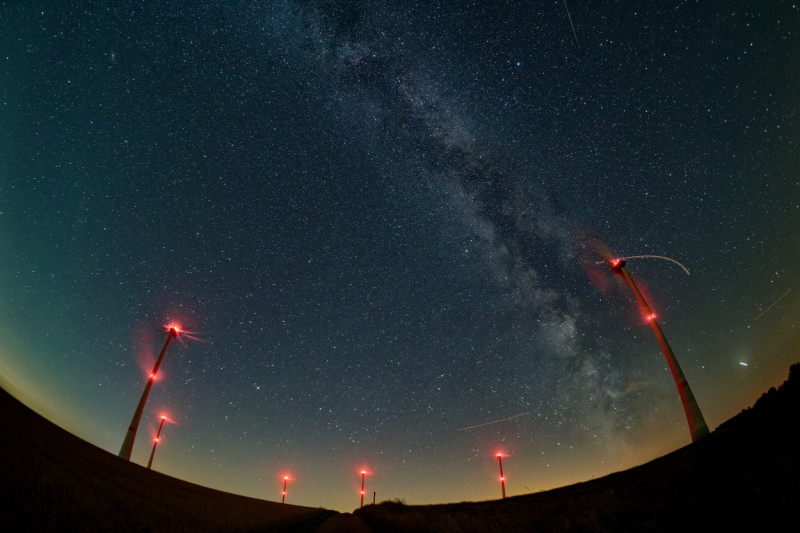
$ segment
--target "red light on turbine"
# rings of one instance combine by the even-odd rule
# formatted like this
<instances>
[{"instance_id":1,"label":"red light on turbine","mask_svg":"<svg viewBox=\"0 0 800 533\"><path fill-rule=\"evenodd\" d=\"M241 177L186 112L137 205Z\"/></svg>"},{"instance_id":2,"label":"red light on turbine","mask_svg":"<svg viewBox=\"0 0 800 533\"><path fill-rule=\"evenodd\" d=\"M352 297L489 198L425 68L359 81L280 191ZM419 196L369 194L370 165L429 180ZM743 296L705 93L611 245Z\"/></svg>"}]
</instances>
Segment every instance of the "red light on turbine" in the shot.
<instances>
[{"instance_id":1,"label":"red light on turbine","mask_svg":"<svg viewBox=\"0 0 800 533\"><path fill-rule=\"evenodd\" d=\"M609 265L612 270L613 271L619 273L624 265L625 267L625 262L624 260L619 258L614 258L616 259L610 259L609 261Z\"/></svg>"},{"instance_id":2,"label":"red light on turbine","mask_svg":"<svg viewBox=\"0 0 800 533\"><path fill-rule=\"evenodd\" d=\"M150 380L153 381L155 380L156 376L156 374L155 373L151 373L149 377Z\"/></svg>"},{"instance_id":3,"label":"red light on turbine","mask_svg":"<svg viewBox=\"0 0 800 533\"><path fill-rule=\"evenodd\" d=\"M182 331L180 326L178 324L172 323L170 324L165 325L165 330L171 334L175 336L179 335Z\"/></svg>"},{"instance_id":4,"label":"red light on turbine","mask_svg":"<svg viewBox=\"0 0 800 533\"><path fill-rule=\"evenodd\" d=\"M505 455L499 451L496 456L498 460L499 468L499 472L500 476L499 479L501 486L502 496L503 500L506 496L505 489L505 478L503 470L502 461L502 457Z\"/></svg>"},{"instance_id":5,"label":"red light on turbine","mask_svg":"<svg viewBox=\"0 0 800 533\"><path fill-rule=\"evenodd\" d=\"M282 503L285 503L285 499L287 492L287 485L290 478L288 475L284 475L283 478L284 484L283 482L282 497Z\"/></svg>"},{"instance_id":6,"label":"red light on turbine","mask_svg":"<svg viewBox=\"0 0 800 533\"><path fill-rule=\"evenodd\" d=\"M654 313L650 313L652 314L647 315L647 317L646 317L648 321L652 321L655 320L656 316Z\"/></svg>"},{"instance_id":7,"label":"red light on turbine","mask_svg":"<svg viewBox=\"0 0 800 533\"><path fill-rule=\"evenodd\" d=\"M160 441L159 437L155 437L154 440L155 443L158 443Z\"/></svg>"},{"instance_id":8,"label":"red light on turbine","mask_svg":"<svg viewBox=\"0 0 800 533\"><path fill-rule=\"evenodd\" d=\"M361 508L362 506L363 508L363 503L365 491L365 476L367 475L367 471L362 469L360 473L361 479L360 501Z\"/></svg>"}]
</instances>

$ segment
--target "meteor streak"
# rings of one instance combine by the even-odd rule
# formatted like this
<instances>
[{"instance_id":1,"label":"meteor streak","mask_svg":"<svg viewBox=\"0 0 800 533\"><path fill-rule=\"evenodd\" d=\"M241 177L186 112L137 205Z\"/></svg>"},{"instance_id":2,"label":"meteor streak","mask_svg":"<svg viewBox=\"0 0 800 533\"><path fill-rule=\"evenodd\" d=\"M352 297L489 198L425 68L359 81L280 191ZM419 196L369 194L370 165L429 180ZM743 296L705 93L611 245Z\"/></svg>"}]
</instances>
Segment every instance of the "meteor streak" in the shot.
<instances>
[{"instance_id":1,"label":"meteor streak","mask_svg":"<svg viewBox=\"0 0 800 533\"><path fill-rule=\"evenodd\" d=\"M467 427L459 428L458 431L464 431L481 427L498 423L510 420L527 415L531 413L530 411L504 418L484 423Z\"/></svg>"},{"instance_id":2,"label":"meteor streak","mask_svg":"<svg viewBox=\"0 0 800 533\"><path fill-rule=\"evenodd\" d=\"M567 5L566 0L563 0L563 3L568 16L569 22L572 29L573 34L575 38L576 44L578 41L577 36L573 22Z\"/></svg>"},{"instance_id":3,"label":"meteor streak","mask_svg":"<svg viewBox=\"0 0 800 533\"><path fill-rule=\"evenodd\" d=\"M646 258L662 259L673 263L681 267L687 275L690 275L690 272L687 267L678 261L672 258L660 255L645 254L643 255L636 255L617 258L613 259L613 261L623 261L631 259ZM601 264L606 263L609 261L599 261L595 264Z\"/></svg>"},{"instance_id":4,"label":"meteor streak","mask_svg":"<svg viewBox=\"0 0 800 533\"><path fill-rule=\"evenodd\" d=\"M755 318L754 321L755 322L781 301L791 290L791 288L786 291L776 300L768 307Z\"/></svg>"}]
</instances>

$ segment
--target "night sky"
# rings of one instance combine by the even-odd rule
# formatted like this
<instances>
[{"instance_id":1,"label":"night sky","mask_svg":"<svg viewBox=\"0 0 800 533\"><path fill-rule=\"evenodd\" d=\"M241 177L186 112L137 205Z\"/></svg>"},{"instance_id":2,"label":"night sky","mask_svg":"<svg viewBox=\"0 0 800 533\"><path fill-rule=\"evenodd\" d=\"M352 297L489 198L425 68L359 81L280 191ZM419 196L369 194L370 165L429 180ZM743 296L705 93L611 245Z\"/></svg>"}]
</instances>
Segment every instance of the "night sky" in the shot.
<instances>
[{"instance_id":1,"label":"night sky","mask_svg":"<svg viewBox=\"0 0 800 533\"><path fill-rule=\"evenodd\" d=\"M629 468L690 443L686 420L661 349L626 284L599 261L604 247L614 256L664 255L688 267L655 258L630 259L627 267L653 306L712 430L787 377L789 364L800 360L800 3L792 1L543 2L277 1L222 2L3 2L0 16L0 384L28 405L82 438L116 455L171 320L203 340L170 345L147 405L131 460L145 465L161 412L170 416L152 467L169 475L226 491L280 501L281 475L291 475L287 503L349 511L358 506L359 470L368 469L367 499L436 503L500 498L495 452L504 451L508 495L539 491Z\"/></svg>"}]
</instances>

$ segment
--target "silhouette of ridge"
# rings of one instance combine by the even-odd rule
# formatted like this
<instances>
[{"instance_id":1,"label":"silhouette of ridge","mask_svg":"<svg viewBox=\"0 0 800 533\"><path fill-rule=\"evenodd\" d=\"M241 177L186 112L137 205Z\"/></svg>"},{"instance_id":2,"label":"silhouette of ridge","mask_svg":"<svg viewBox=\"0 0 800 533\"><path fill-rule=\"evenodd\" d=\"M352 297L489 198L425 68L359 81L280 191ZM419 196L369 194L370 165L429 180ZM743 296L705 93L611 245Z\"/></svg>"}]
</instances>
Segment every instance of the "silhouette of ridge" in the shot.
<instances>
[{"instance_id":1,"label":"silhouette of ridge","mask_svg":"<svg viewBox=\"0 0 800 533\"><path fill-rule=\"evenodd\" d=\"M423 506L411 506L398 502L386 502L353 512L375 530L389 533L408 532L604 531L666 532L683 531L764 531L781 530L800 521L800 362L791 366L788 380L777 389L773 387L759 398L755 404L721 425L707 437L645 464L600 478L536 494L523 495L495 501Z\"/></svg>"},{"instance_id":2,"label":"silhouette of ridge","mask_svg":"<svg viewBox=\"0 0 800 533\"><path fill-rule=\"evenodd\" d=\"M281 504L222 492L179 480L129 462L84 441L41 417L0 388L0 471L4 477L0 494L0 525L4 531L242 531L345 531L355 523L362 530L389 532L630 531L641 532L747 530L768 531L799 523L800 511L800 363L792 365L786 383L763 394L752 407L744 410L701 440L636 468L545 492L492 501L439 505L412 506L397 502L386 502L356 510L350 518L335 511Z\"/></svg>"}]
</instances>

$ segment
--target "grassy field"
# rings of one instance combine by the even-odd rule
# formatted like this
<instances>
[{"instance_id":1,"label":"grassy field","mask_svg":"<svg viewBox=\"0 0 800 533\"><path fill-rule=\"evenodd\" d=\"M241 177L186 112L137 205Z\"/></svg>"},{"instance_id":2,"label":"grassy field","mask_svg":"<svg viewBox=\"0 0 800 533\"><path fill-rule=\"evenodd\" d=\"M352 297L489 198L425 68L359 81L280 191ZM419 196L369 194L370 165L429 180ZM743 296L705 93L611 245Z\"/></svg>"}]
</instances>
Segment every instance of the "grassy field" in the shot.
<instances>
[{"instance_id":1,"label":"grassy field","mask_svg":"<svg viewBox=\"0 0 800 533\"><path fill-rule=\"evenodd\" d=\"M782 388L770 390L752 407L720 426L709 437L644 465L606 477L545 492L492 501L441 505L409 506L397 501L367 506L350 515L322 509L284 505L221 492L173 478L123 460L76 437L49 422L0 389L0 469L3 481L0 485L0 525L3 531L142 531L196 532L319 531L323 533L355 531L394 532L515 532L552 531L575 532L761 531L796 530L800 521L800 364L795 364Z\"/></svg>"}]
</instances>

